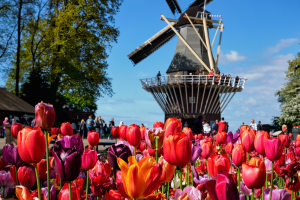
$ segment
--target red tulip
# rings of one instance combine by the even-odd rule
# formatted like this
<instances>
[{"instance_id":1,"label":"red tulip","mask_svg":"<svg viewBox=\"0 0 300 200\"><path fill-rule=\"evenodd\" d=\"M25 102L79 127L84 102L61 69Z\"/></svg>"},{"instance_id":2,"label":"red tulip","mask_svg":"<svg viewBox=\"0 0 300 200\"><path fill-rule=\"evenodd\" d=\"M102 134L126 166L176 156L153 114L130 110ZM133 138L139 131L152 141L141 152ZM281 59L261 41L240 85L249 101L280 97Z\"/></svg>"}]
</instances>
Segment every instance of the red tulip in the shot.
<instances>
[{"instance_id":1,"label":"red tulip","mask_svg":"<svg viewBox=\"0 0 300 200\"><path fill-rule=\"evenodd\" d=\"M291 138L293 138L293 134L291 133L289 133L289 138L293 139Z\"/></svg>"},{"instance_id":2,"label":"red tulip","mask_svg":"<svg viewBox=\"0 0 300 200\"><path fill-rule=\"evenodd\" d=\"M37 162L37 167L39 175L40 180L45 180L43 181L47 180L47 168L46 159L42 159L38 164ZM49 158L50 163L49 161L50 168L51 168L53 164L54 157L49 157Z\"/></svg>"},{"instance_id":3,"label":"red tulip","mask_svg":"<svg viewBox=\"0 0 300 200\"><path fill-rule=\"evenodd\" d=\"M123 125L119 127L119 134L121 139L126 141L126 134L127 126L125 125Z\"/></svg>"},{"instance_id":4,"label":"red tulip","mask_svg":"<svg viewBox=\"0 0 300 200\"><path fill-rule=\"evenodd\" d=\"M177 133L181 132L181 121L175 118L169 118L165 123L164 128L165 132L165 136L167 136L171 133Z\"/></svg>"},{"instance_id":5,"label":"red tulip","mask_svg":"<svg viewBox=\"0 0 300 200\"><path fill-rule=\"evenodd\" d=\"M281 141L282 146L286 148L288 148L290 145L288 137L286 134L280 134L278 137Z\"/></svg>"},{"instance_id":6,"label":"red tulip","mask_svg":"<svg viewBox=\"0 0 300 200\"><path fill-rule=\"evenodd\" d=\"M262 159L257 157L253 157L246 163L242 164L242 174L245 185L250 189L259 189L263 187L265 183L266 179L266 170L265 165Z\"/></svg>"},{"instance_id":7,"label":"red tulip","mask_svg":"<svg viewBox=\"0 0 300 200\"><path fill-rule=\"evenodd\" d=\"M84 170L89 170L93 169L96 164L97 160L97 152L94 150L85 150L82 156L82 165L81 163L82 168L86 169Z\"/></svg>"},{"instance_id":8,"label":"red tulip","mask_svg":"<svg viewBox=\"0 0 300 200\"><path fill-rule=\"evenodd\" d=\"M203 134L198 134L198 139L201 140L203 139Z\"/></svg>"},{"instance_id":9,"label":"red tulip","mask_svg":"<svg viewBox=\"0 0 300 200\"><path fill-rule=\"evenodd\" d=\"M155 153L156 153L154 149L152 149L149 147L147 147L147 152L148 150L149 155L155 157ZM163 156L163 148L159 148L161 149L158 149L158 156L159 158L162 154Z\"/></svg>"},{"instance_id":10,"label":"red tulip","mask_svg":"<svg viewBox=\"0 0 300 200\"><path fill-rule=\"evenodd\" d=\"M99 141L99 133L96 132L92 130L93 131L89 131L88 134L88 141L91 146L93 146L93 147L98 145Z\"/></svg>"},{"instance_id":11,"label":"red tulip","mask_svg":"<svg viewBox=\"0 0 300 200\"><path fill-rule=\"evenodd\" d=\"M254 145L255 135L252 131L244 131L242 135L241 141L245 148L246 152L250 152L254 150L255 149Z\"/></svg>"},{"instance_id":12,"label":"red tulip","mask_svg":"<svg viewBox=\"0 0 300 200\"><path fill-rule=\"evenodd\" d=\"M241 137L244 131L249 131L250 129L251 128L247 125L243 125L242 127L241 125L240 132L240 137Z\"/></svg>"},{"instance_id":13,"label":"red tulip","mask_svg":"<svg viewBox=\"0 0 300 200\"><path fill-rule=\"evenodd\" d=\"M31 189L34 185L36 181L35 168L34 170L33 166L27 165L29 166L25 166L19 167L18 172L18 179L21 185L22 185L28 188L29 189Z\"/></svg>"},{"instance_id":14,"label":"red tulip","mask_svg":"<svg viewBox=\"0 0 300 200\"><path fill-rule=\"evenodd\" d=\"M58 198L60 200L69 200L69 188L67 183L65 183L63 187L59 193ZM71 192L72 200L80 200L80 195L79 191L75 185L73 183L71 186Z\"/></svg>"},{"instance_id":15,"label":"red tulip","mask_svg":"<svg viewBox=\"0 0 300 200\"><path fill-rule=\"evenodd\" d=\"M296 141L300 141L300 134L298 134L296 138Z\"/></svg>"},{"instance_id":16,"label":"red tulip","mask_svg":"<svg viewBox=\"0 0 300 200\"><path fill-rule=\"evenodd\" d=\"M141 140L141 133L139 127L135 124L131 124L133 125L129 125L126 131L126 138L130 145L134 146L134 147L138 146Z\"/></svg>"},{"instance_id":17,"label":"red tulip","mask_svg":"<svg viewBox=\"0 0 300 200\"><path fill-rule=\"evenodd\" d=\"M286 133L287 129L287 125L282 125L282 132L285 133Z\"/></svg>"},{"instance_id":18,"label":"red tulip","mask_svg":"<svg viewBox=\"0 0 300 200\"><path fill-rule=\"evenodd\" d=\"M164 161L163 157L160 157L159 162L160 165L162 165L162 173L160 179L161 183L165 183L171 181L174 175L176 166L172 165L165 161Z\"/></svg>"},{"instance_id":19,"label":"red tulip","mask_svg":"<svg viewBox=\"0 0 300 200\"><path fill-rule=\"evenodd\" d=\"M121 200L123 199L121 193L118 191L113 190L111 189L108 194L108 192L105 193L105 198L108 200Z\"/></svg>"},{"instance_id":20,"label":"red tulip","mask_svg":"<svg viewBox=\"0 0 300 200\"><path fill-rule=\"evenodd\" d=\"M218 178L217 177L217 174L221 171L227 171L227 173L230 169L230 162L229 158L227 154L217 155L213 154L208 158L207 162L207 166L209 175L214 179Z\"/></svg>"},{"instance_id":21,"label":"red tulip","mask_svg":"<svg viewBox=\"0 0 300 200\"><path fill-rule=\"evenodd\" d=\"M192 145L190 139L183 133L171 133L164 139L163 143L163 147L164 157L167 162L172 165L184 167L185 166L189 163L191 156Z\"/></svg>"},{"instance_id":22,"label":"red tulip","mask_svg":"<svg viewBox=\"0 0 300 200\"><path fill-rule=\"evenodd\" d=\"M146 126L145 128L144 126L140 128L141 138L141 140L145 140L145 138Z\"/></svg>"},{"instance_id":23,"label":"red tulip","mask_svg":"<svg viewBox=\"0 0 300 200\"><path fill-rule=\"evenodd\" d=\"M103 195L113 187L112 183L111 183L109 178L104 176L105 175L98 175L100 176L95 176L92 178L91 179L91 185L92 191L95 196L101 196Z\"/></svg>"},{"instance_id":24,"label":"red tulip","mask_svg":"<svg viewBox=\"0 0 300 200\"><path fill-rule=\"evenodd\" d=\"M265 152L268 159L272 161L276 161L276 160L280 159L281 156L283 151L283 145L281 144L281 140L277 138L274 138L270 139L266 139L265 142L265 148L268 150Z\"/></svg>"},{"instance_id":25,"label":"red tulip","mask_svg":"<svg viewBox=\"0 0 300 200\"><path fill-rule=\"evenodd\" d=\"M283 152L280 158L277 162L277 164L281 167L285 165L286 154L284 153Z\"/></svg>"},{"instance_id":26,"label":"red tulip","mask_svg":"<svg viewBox=\"0 0 300 200\"><path fill-rule=\"evenodd\" d=\"M35 120L38 126L42 129L51 129L53 126L55 122L55 111L52 105L44 103L43 104L43 100L42 102L37 104L35 107Z\"/></svg>"},{"instance_id":27,"label":"red tulip","mask_svg":"<svg viewBox=\"0 0 300 200\"><path fill-rule=\"evenodd\" d=\"M246 154L244 146L240 144L239 144L235 146L232 151L232 162L238 167L242 166L242 165L246 160Z\"/></svg>"},{"instance_id":28,"label":"red tulip","mask_svg":"<svg viewBox=\"0 0 300 200\"><path fill-rule=\"evenodd\" d=\"M270 138L269 134L267 133L269 132L263 131L258 131L255 137L254 141L254 145L257 152L262 155L265 155L265 140Z\"/></svg>"},{"instance_id":29,"label":"red tulip","mask_svg":"<svg viewBox=\"0 0 300 200\"><path fill-rule=\"evenodd\" d=\"M203 158L207 159L210 155L214 153L213 144L211 142L207 141L203 141L201 145L202 150L201 155Z\"/></svg>"},{"instance_id":30,"label":"red tulip","mask_svg":"<svg viewBox=\"0 0 300 200\"><path fill-rule=\"evenodd\" d=\"M98 160L96 164L95 169L94 169L97 176L99 175L103 175L107 177L110 177L111 173L111 166L109 162L107 160L105 163Z\"/></svg>"},{"instance_id":31,"label":"red tulip","mask_svg":"<svg viewBox=\"0 0 300 200\"><path fill-rule=\"evenodd\" d=\"M52 127L50 131L52 137L52 135L59 135L60 133L60 129L55 127ZM72 132L73 132L73 131L72 130Z\"/></svg>"},{"instance_id":32,"label":"red tulip","mask_svg":"<svg viewBox=\"0 0 300 200\"><path fill-rule=\"evenodd\" d=\"M216 140L218 143L219 144L225 144L227 140L227 136L226 132L222 131L223 132L218 132L216 136Z\"/></svg>"},{"instance_id":33,"label":"red tulip","mask_svg":"<svg viewBox=\"0 0 300 200\"><path fill-rule=\"evenodd\" d=\"M116 139L120 137L119 131L119 127L117 126L113 127L112 126L111 132L111 136Z\"/></svg>"},{"instance_id":34,"label":"red tulip","mask_svg":"<svg viewBox=\"0 0 300 200\"><path fill-rule=\"evenodd\" d=\"M22 124L18 123L15 123L11 125L11 133L14 138L17 139L17 138L19 131L21 131L23 128Z\"/></svg>"},{"instance_id":35,"label":"red tulip","mask_svg":"<svg viewBox=\"0 0 300 200\"><path fill-rule=\"evenodd\" d=\"M153 128L156 128L161 127L163 130L164 126L164 123L159 121L157 121L153 124Z\"/></svg>"},{"instance_id":36,"label":"red tulip","mask_svg":"<svg viewBox=\"0 0 300 200\"><path fill-rule=\"evenodd\" d=\"M185 136L186 134L191 141L193 138L193 133L191 128L185 127L184 127L182 131L184 134L185 132Z\"/></svg>"},{"instance_id":37,"label":"red tulip","mask_svg":"<svg viewBox=\"0 0 300 200\"><path fill-rule=\"evenodd\" d=\"M61 134L64 136L68 135L71 136L72 136L73 132L73 129L70 123L68 122L66 123L62 123L60 129Z\"/></svg>"},{"instance_id":38,"label":"red tulip","mask_svg":"<svg viewBox=\"0 0 300 200\"><path fill-rule=\"evenodd\" d=\"M27 127L20 131L18 135L17 142L18 149L20 156L24 162L31 163L36 163L40 162L43 158L46 152L46 142L44 134L38 126L33 127L35 128Z\"/></svg>"},{"instance_id":39,"label":"red tulip","mask_svg":"<svg viewBox=\"0 0 300 200\"><path fill-rule=\"evenodd\" d=\"M227 145L225 146L225 150L227 154L231 154L233 149L233 145L232 142L231 142L227 143Z\"/></svg>"}]
</instances>

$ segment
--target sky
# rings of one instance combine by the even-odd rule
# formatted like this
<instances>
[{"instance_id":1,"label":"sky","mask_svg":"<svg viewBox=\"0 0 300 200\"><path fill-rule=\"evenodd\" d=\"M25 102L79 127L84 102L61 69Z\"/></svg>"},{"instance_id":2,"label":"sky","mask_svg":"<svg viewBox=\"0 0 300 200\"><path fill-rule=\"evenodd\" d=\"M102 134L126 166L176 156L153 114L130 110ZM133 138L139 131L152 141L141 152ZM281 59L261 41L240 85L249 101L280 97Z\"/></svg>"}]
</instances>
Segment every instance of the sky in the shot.
<instances>
[{"instance_id":1,"label":"sky","mask_svg":"<svg viewBox=\"0 0 300 200\"><path fill-rule=\"evenodd\" d=\"M288 66L287 60L293 60L300 49L300 35L299 16L300 0L281 1L277 0L226 0L215 0L205 7L214 15L222 15L224 26L221 48L219 67L221 73L229 73L234 76L244 77L248 79L242 92L236 94L222 114L225 119L229 124L229 130L234 131L244 122L249 125L251 120L260 121L264 124L270 123L272 116L280 116L281 110L275 92L280 89L285 81L285 72ZM119 28L120 32L118 43L113 44L108 61L109 66L107 72L112 81L112 87L115 94L111 97L100 98L97 102L98 108L96 115L103 117L107 123L113 117L118 125L121 120L127 125L144 123L145 127L151 127L155 121L164 121L164 113L154 99L151 94L142 89L140 79L145 78L155 77L158 71L165 75L174 55L176 45L178 37L174 37L173 39L140 63L135 66L126 56L162 29L168 25L159 19L161 14L168 18L178 19L179 15L172 14L165 0L125 0L120 8L120 12L115 17L115 26ZM183 11L187 9L192 0L177 0ZM216 55L218 45L214 45L213 54ZM216 29L212 29L209 35L214 35Z\"/></svg>"}]
</instances>

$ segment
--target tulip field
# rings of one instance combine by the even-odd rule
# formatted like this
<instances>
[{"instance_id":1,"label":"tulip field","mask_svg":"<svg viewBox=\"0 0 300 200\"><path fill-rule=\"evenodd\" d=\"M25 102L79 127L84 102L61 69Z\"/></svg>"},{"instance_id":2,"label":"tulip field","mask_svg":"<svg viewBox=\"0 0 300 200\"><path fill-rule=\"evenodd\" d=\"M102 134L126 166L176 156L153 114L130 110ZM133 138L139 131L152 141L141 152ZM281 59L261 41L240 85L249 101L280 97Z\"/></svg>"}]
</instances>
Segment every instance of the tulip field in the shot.
<instances>
[{"instance_id":1,"label":"tulip field","mask_svg":"<svg viewBox=\"0 0 300 200\"><path fill-rule=\"evenodd\" d=\"M23 128L20 124L14 123L11 128L12 135L17 139L17 147L10 143L3 147L0 162L0 169L1 199L39 200L88 200L123 200L127 199L168 200L237 200L242 199L288 200L300 199L300 165L299 161L300 151L300 136L293 140L292 135L286 135L287 127L283 126L283 134L273 138L265 131L256 131L251 129L246 125L242 126L239 132L218 132L215 136L198 133L193 133L191 129L186 127L182 129L181 121L175 118L168 119L165 123L155 122L151 128L139 128L136 124L113 127L111 131L113 137L120 140L110 147L106 154L101 155L97 153L95 149L99 141L99 134L93 130L88 133L88 146L84 147L82 139L79 135L74 135L70 123L63 123L60 128L53 127L55 120L55 111L53 106L42 102L35 106L35 117L37 124L35 128L27 127ZM55 140L54 144L50 147L50 140Z\"/></svg>"}]
</instances>

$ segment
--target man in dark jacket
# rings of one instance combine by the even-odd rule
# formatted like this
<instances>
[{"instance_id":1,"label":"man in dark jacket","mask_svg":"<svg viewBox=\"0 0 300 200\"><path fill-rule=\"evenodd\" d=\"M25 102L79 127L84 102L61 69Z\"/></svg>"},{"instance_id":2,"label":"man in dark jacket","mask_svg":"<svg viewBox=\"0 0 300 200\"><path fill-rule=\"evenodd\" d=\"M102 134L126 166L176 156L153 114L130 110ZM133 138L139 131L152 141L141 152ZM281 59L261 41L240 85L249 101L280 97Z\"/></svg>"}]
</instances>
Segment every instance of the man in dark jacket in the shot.
<instances>
[{"instance_id":1,"label":"man in dark jacket","mask_svg":"<svg viewBox=\"0 0 300 200\"><path fill-rule=\"evenodd\" d=\"M112 127L116 126L115 125L114 123L114 119L113 117L111 121L109 121L109 129L110 135L109 133L108 139L111 139L111 131Z\"/></svg>"},{"instance_id":2,"label":"man in dark jacket","mask_svg":"<svg viewBox=\"0 0 300 200\"><path fill-rule=\"evenodd\" d=\"M257 131L262 131L263 129L262 128L261 121L259 121L257 125Z\"/></svg>"},{"instance_id":3,"label":"man in dark jacket","mask_svg":"<svg viewBox=\"0 0 300 200\"><path fill-rule=\"evenodd\" d=\"M217 134L218 132L219 125L218 127L218 125L219 121L217 120L216 120L212 127L212 131L213 135Z\"/></svg>"}]
</instances>

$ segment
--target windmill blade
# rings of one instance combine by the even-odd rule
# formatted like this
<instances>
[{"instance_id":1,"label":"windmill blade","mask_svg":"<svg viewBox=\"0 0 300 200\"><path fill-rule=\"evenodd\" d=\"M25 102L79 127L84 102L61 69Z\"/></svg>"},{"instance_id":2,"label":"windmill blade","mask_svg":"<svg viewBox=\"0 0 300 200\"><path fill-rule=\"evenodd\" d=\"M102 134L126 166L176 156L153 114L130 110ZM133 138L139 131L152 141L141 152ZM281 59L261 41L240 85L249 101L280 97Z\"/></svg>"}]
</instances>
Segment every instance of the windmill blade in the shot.
<instances>
[{"instance_id":1,"label":"windmill blade","mask_svg":"<svg viewBox=\"0 0 300 200\"><path fill-rule=\"evenodd\" d=\"M183 13L182 12L182 11L177 1L178 0L166 0L166 1L170 8L172 13L175 15L175 14L176 9L179 14Z\"/></svg>"},{"instance_id":2,"label":"windmill blade","mask_svg":"<svg viewBox=\"0 0 300 200\"><path fill-rule=\"evenodd\" d=\"M168 26L167 26L144 43L135 50L128 55L129 59L133 61L134 65L138 63L147 57L158 49L173 38L175 35L174 31ZM173 27L174 25L175 27L175 23L171 23Z\"/></svg>"},{"instance_id":3,"label":"windmill blade","mask_svg":"<svg viewBox=\"0 0 300 200\"><path fill-rule=\"evenodd\" d=\"M204 7L205 0L195 0L189 7L197 6ZM214 0L206 0L206 5L207 5Z\"/></svg>"}]
</instances>

